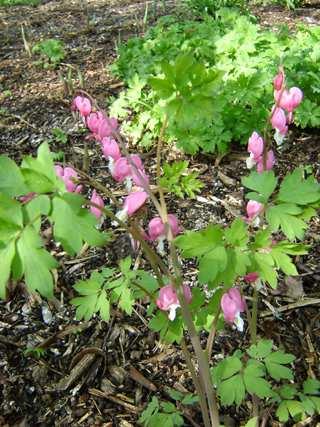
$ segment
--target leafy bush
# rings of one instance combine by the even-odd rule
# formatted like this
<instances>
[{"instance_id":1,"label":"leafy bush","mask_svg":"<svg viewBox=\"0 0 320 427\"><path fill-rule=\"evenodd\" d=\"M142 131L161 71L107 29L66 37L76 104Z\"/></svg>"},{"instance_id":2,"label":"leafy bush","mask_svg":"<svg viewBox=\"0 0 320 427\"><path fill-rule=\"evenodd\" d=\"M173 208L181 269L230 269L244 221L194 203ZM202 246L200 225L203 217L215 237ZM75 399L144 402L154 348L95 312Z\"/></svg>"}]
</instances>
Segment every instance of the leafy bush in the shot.
<instances>
[{"instance_id":1,"label":"leafy bush","mask_svg":"<svg viewBox=\"0 0 320 427\"><path fill-rule=\"evenodd\" d=\"M56 67L65 57L64 45L62 41L54 39L47 39L34 45L32 49L32 53L39 54L43 63L44 67L47 68L50 66Z\"/></svg>"},{"instance_id":2,"label":"leafy bush","mask_svg":"<svg viewBox=\"0 0 320 427\"><path fill-rule=\"evenodd\" d=\"M96 229L97 219L84 207L86 203L84 197L79 194L67 192L64 184L56 175L52 158L47 142L39 146L37 159L27 155L19 168L13 160L5 156L0 156L0 256L1 260L0 271L0 298L6 298L6 287L10 279L17 281L24 279L29 291L38 292L42 295L49 298L53 296L54 284L52 271L58 267L58 263L52 255L45 247L41 234L42 219L46 218L52 226L54 239L59 242L68 254L74 255L80 251L84 242L96 246L103 245L107 240L107 234L101 232Z\"/></svg>"},{"instance_id":3,"label":"leafy bush","mask_svg":"<svg viewBox=\"0 0 320 427\"><path fill-rule=\"evenodd\" d=\"M272 92L270 78L280 62L285 65L289 87L293 82L304 91L304 103L297 109L296 124L302 127L320 127L320 79L318 73L318 66L320 55L320 27L307 28L301 25L295 34L291 34L285 27L276 32L264 30L249 17L240 15L233 10L223 9L216 14L216 19L208 16L202 21L189 21L180 22L174 17L165 17L142 38L133 38L119 48L119 58L113 66L113 72L127 83L128 87L113 104L111 108L112 114L125 119L123 130L142 146L150 146L153 138L159 134L161 121L165 112L169 117L169 125L167 136L168 140L177 140L179 146L190 154L201 150L205 152L226 151L232 140L244 145L253 129L262 128L271 106Z\"/></svg>"},{"instance_id":4,"label":"leafy bush","mask_svg":"<svg viewBox=\"0 0 320 427\"><path fill-rule=\"evenodd\" d=\"M0 0L0 7L3 6L15 6L22 5L33 6L37 6L40 2L40 0Z\"/></svg>"},{"instance_id":5,"label":"leafy bush","mask_svg":"<svg viewBox=\"0 0 320 427\"><path fill-rule=\"evenodd\" d=\"M183 3L194 12L201 15L205 13L205 14L214 15L220 8L225 7L238 7L244 9L247 2L246 0L184 0Z\"/></svg>"}]
</instances>

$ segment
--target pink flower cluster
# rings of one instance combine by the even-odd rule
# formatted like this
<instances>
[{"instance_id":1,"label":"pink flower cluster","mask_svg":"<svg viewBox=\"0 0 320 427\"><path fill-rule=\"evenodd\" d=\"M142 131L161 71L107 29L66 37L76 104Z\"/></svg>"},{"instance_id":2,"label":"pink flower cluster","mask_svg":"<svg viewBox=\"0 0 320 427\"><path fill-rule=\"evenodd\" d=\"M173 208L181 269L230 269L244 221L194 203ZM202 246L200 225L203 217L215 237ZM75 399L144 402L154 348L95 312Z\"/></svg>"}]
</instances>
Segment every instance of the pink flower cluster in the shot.
<instances>
[{"instance_id":1,"label":"pink flower cluster","mask_svg":"<svg viewBox=\"0 0 320 427\"><path fill-rule=\"evenodd\" d=\"M176 309L180 307L179 299L173 285L170 284L165 286L160 289L159 296L156 302L157 305L160 310L167 311L169 312L168 318L172 321L176 318ZM185 299L188 304L192 301L192 297L191 291L188 285L183 285L183 291Z\"/></svg>"},{"instance_id":2,"label":"pink flower cluster","mask_svg":"<svg viewBox=\"0 0 320 427\"><path fill-rule=\"evenodd\" d=\"M270 120L272 127L276 130L275 139L279 146L282 142L284 137L287 133L288 129L288 125L293 122L293 113L295 109L299 106L303 98L303 92L297 87L293 87L288 90L285 85L285 76L284 72L282 68L280 68L278 74L273 80L275 105L273 106Z\"/></svg>"},{"instance_id":3,"label":"pink flower cluster","mask_svg":"<svg viewBox=\"0 0 320 427\"><path fill-rule=\"evenodd\" d=\"M93 111L91 102L87 97L81 96L76 96L72 104L72 109L78 111L87 127L92 132L88 139L94 139L100 143L103 155L109 162L109 169L112 176L117 182L126 182L129 195L124 199L123 208L117 215L119 219L125 220L128 216L132 216L145 203L148 198L148 194L143 189L150 180L145 172L141 159L138 155L132 155L129 160L122 156L120 148L114 136L118 129L118 121L114 118L109 118L104 112L98 111ZM91 200L92 203L102 206L103 200L94 190ZM92 206L91 212L97 216L101 210ZM131 192L132 182L138 187L136 191Z\"/></svg>"},{"instance_id":4,"label":"pink flower cluster","mask_svg":"<svg viewBox=\"0 0 320 427\"><path fill-rule=\"evenodd\" d=\"M281 145L286 134L287 134L289 125L293 120L293 112L300 104L303 98L303 93L299 88L293 87L288 90L285 85L285 77L283 69L281 67L273 81L274 91L274 97L275 103L273 107L272 106L270 121L272 126L275 131L274 137L277 145ZM247 149L250 154L246 161L247 167L250 169L255 166L257 167L257 172L261 173L265 170L271 170L273 167L275 162L275 158L273 150L269 150L266 154L264 151L265 143L263 139L258 133L254 131L249 139Z\"/></svg>"},{"instance_id":5,"label":"pink flower cluster","mask_svg":"<svg viewBox=\"0 0 320 427\"><path fill-rule=\"evenodd\" d=\"M275 162L275 158L273 150L268 150L266 158L266 164L264 169L264 161L263 157L264 147L264 141L262 137L258 133L254 131L248 141L248 146L247 150L250 154L246 161L247 167L250 169L256 165L257 169L257 172L261 173L265 170L271 170L273 167Z\"/></svg>"}]
</instances>

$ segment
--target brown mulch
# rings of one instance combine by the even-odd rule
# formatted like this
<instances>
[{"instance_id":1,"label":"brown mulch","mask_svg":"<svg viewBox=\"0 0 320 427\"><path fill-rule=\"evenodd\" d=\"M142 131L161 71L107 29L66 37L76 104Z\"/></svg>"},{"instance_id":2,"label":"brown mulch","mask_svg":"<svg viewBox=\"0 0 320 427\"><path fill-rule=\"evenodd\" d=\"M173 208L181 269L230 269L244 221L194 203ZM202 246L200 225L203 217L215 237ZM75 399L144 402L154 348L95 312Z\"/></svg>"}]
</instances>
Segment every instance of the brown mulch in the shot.
<instances>
[{"instance_id":1,"label":"brown mulch","mask_svg":"<svg viewBox=\"0 0 320 427\"><path fill-rule=\"evenodd\" d=\"M115 244L107 248L92 250L74 260L61 256L56 300L48 302L28 296L22 286L15 290L8 301L0 303L0 426L116 426L129 427L137 424L138 415L154 393L165 400L169 399L165 386L192 391L192 384L182 356L177 348L160 344L157 335L149 331L146 325L146 311L144 305L138 305L132 318L116 311L108 324L97 319L80 323L74 320L74 309L67 303L73 295L72 286L77 280L88 276L89 272L106 264L111 265L130 252L127 236L120 235ZM68 161L81 168L83 149L83 138L70 112L72 89L79 87L81 73L85 88L104 105L107 98L117 94L122 85L110 75L107 67L115 58L115 43L142 32L146 1L125 0L93 1L48 1L36 8L22 7L0 9L0 91L10 91L6 96L0 95L0 154L7 154L19 161L24 154L34 153L41 142L48 139L54 151L65 150ZM296 260L300 275L293 283L283 279L277 291L267 298L262 297L261 308L264 315L259 322L259 332L296 356L295 368L299 379L319 374L320 320L319 305L299 306L304 298L320 298L320 272L318 262L320 256L319 221L315 218L305 240L312 246L309 255ZM185 229L200 229L210 222L229 223L235 216L243 215L243 190L239 177L243 173L246 154L236 149L214 168L214 157L200 155L191 159L191 167L200 171L205 187L196 201L169 199L170 211L176 212ZM299 164L311 165L315 174L320 175L319 134L295 130L291 132L289 144L282 154L277 167L281 175ZM21 24L30 45L42 39L55 38L64 40L67 52L65 63L55 70L45 70L35 65L25 50L21 34ZM263 25L272 26L280 21L294 27L298 21L312 25L319 24L320 15L318 6L289 11L275 7L254 9ZM242 337L228 328L218 335L214 347L215 358L219 359L233 351L247 336ZM104 163L95 147L90 147L90 173L107 186L111 185ZM54 127L62 128L68 135L69 142L66 147L54 139L51 132ZM232 407L228 413L235 418L235 426L248 416L249 408L244 408L240 414ZM189 281L194 284L197 268L191 263L184 266ZM291 304L297 305L273 317L270 304L276 309ZM188 417L199 423L198 411L193 410L185 416L185 426L189 425ZM41 346L45 351L40 357L25 350ZM63 82L71 68L72 74L69 88ZM147 169L153 167L152 156L146 156ZM280 425L272 419L269 425ZM317 425L314 418L309 425ZM163 155L169 158L172 151ZM164 13L159 6L158 13ZM171 2L166 5L171 10Z\"/></svg>"}]
</instances>

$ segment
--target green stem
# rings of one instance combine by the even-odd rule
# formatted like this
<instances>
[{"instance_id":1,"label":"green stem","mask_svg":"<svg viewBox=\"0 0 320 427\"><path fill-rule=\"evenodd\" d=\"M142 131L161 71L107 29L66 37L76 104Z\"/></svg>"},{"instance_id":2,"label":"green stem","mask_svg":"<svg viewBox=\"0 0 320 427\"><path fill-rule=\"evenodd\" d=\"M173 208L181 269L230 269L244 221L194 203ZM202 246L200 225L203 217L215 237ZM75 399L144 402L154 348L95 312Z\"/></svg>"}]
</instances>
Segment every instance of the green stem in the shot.
<instances>
[{"instance_id":1,"label":"green stem","mask_svg":"<svg viewBox=\"0 0 320 427\"><path fill-rule=\"evenodd\" d=\"M217 324L219 317L221 309L220 310L220 306L212 322L209 335L207 342L206 350L208 357L208 361L210 364L211 358L212 350L215 336L217 328Z\"/></svg>"},{"instance_id":2,"label":"green stem","mask_svg":"<svg viewBox=\"0 0 320 427\"><path fill-rule=\"evenodd\" d=\"M211 427L219 427L220 425L218 413L218 409L210 372L209 365L206 355L201 346L200 340L195 328L190 311L183 292L183 287L179 286L177 290L178 297L181 307L184 321L185 321L195 353L198 360L199 368L200 379L203 383L207 399L211 421Z\"/></svg>"},{"instance_id":3,"label":"green stem","mask_svg":"<svg viewBox=\"0 0 320 427\"><path fill-rule=\"evenodd\" d=\"M252 344L256 344L257 338L257 322L258 302L258 294L257 287L258 286L254 285L253 298L253 302L251 318L251 342Z\"/></svg>"},{"instance_id":4,"label":"green stem","mask_svg":"<svg viewBox=\"0 0 320 427\"><path fill-rule=\"evenodd\" d=\"M184 338L183 338L181 342L181 347L185 357L187 366L191 374L195 387L197 394L199 397L199 401L202 413L203 420L204 424L205 427L210 427L211 425L208 413L208 409L205 392L200 382L191 360L190 354L187 348Z\"/></svg>"},{"instance_id":5,"label":"green stem","mask_svg":"<svg viewBox=\"0 0 320 427\"><path fill-rule=\"evenodd\" d=\"M256 344L257 340L257 324L258 302L258 293L257 286L255 283L254 286L253 296L251 317L250 326L251 344ZM253 417L258 417L259 419L259 398L255 395L253 395L252 398L253 407L252 410ZM258 420L256 426L257 427L258 425Z\"/></svg>"}]
</instances>

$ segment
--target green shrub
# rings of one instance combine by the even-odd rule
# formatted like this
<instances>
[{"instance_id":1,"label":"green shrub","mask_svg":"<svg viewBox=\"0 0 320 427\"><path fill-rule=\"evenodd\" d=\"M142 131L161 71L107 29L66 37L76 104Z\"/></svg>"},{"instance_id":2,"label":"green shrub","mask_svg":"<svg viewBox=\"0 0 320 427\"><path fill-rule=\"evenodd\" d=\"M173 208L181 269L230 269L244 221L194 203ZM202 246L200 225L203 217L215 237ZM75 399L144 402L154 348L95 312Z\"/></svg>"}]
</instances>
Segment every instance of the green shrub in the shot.
<instances>
[{"instance_id":1,"label":"green shrub","mask_svg":"<svg viewBox=\"0 0 320 427\"><path fill-rule=\"evenodd\" d=\"M302 127L318 127L320 123L320 80L319 73L320 45L320 28L300 26L293 35L285 26L275 31L263 29L248 16L242 16L232 9L220 9L215 18L206 15L203 21L187 20L180 23L176 17L165 17L142 38L133 38L119 48L119 56L112 68L114 73L125 81L128 87L113 104L111 110L113 114L124 119L124 131L132 137L135 142L145 146L151 145L151 141L159 132L164 109L175 98L180 107L181 114L176 110L167 112L170 121L168 131L169 139L178 141L178 145L190 154L200 150L205 152L226 151L232 140L245 145L253 129L261 128L266 119L272 100L272 87L270 81L280 63L285 67L289 87L294 84L303 90L305 99L296 114L296 124ZM194 63L178 72L187 79L180 83L177 76L170 80L167 68L178 71L181 55L190 59ZM167 92L163 90L154 82L162 80L162 85L169 84ZM197 79L202 82L195 92ZM176 91L177 83L182 91Z\"/></svg>"},{"instance_id":2,"label":"green shrub","mask_svg":"<svg viewBox=\"0 0 320 427\"><path fill-rule=\"evenodd\" d=\"M33 6L37 6L40 2L40 0L0 0L0 7L5 6L15 6L22 5Z\"/></svg>"}]
</instances>

